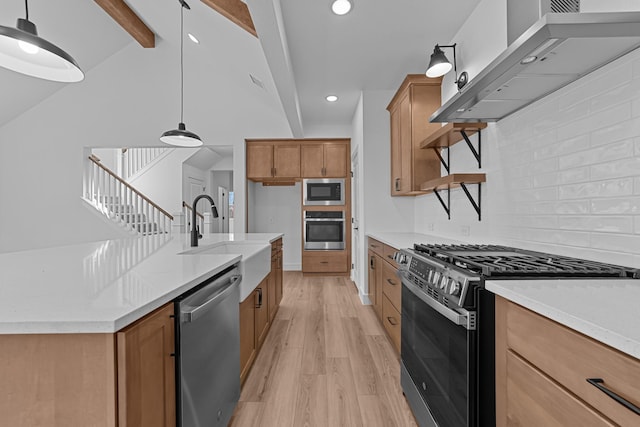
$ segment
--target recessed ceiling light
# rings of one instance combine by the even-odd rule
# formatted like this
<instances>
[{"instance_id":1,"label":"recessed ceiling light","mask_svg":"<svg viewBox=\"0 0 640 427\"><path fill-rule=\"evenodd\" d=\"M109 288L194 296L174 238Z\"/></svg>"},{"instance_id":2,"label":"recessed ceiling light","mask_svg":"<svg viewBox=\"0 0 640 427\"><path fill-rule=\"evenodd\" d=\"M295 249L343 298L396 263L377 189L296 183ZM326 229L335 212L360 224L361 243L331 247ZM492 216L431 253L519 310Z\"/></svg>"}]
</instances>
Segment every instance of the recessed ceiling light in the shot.
<instances>
[{"instance_id":1,"label":"recessed ceiling light","mask_svg":"<svg viewBox=\"0 0 640 427\"><path fill-rule=\"evenodd\" d=\"M199 41L193 34L189 33L188 34L188 38L189 36L190 40L197 44L201 43Z\"/></svg>"},{"instance_id":2,"label":"recessed ceiling light","mask_svg":"<svg viewBox=\"0 0 640 427\"><path fill-rule=\"evenodd\" d=\"M339 15L344 15L348 13L351 9L352 7L352 0L334 0L331 7L334 14Z\"/></svg>"},{"instance_id":3,"label":"recessed ceiling light","mask_svg":"<svg viewBox=\"0 0 640 427\"><path fill-rule=\"evenodd\" d=\"M329 102L336 102L338 99L339 98L335 95L327 95L325 99Z\"/></svg>"}]
</instances>

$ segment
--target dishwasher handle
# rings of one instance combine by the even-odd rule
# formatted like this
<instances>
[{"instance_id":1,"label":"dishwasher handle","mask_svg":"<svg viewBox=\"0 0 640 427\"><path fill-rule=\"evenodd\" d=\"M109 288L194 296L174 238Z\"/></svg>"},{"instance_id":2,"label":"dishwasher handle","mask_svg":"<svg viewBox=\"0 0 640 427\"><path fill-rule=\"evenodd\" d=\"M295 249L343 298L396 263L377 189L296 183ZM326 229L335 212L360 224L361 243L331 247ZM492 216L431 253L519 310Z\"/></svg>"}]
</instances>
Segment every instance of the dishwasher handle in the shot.
<instances>
[{"instance_id":1,"label":"dishwasher handle","mask_svg":"<svg viewBox=\"0 0 640 427\"><path fill-rule=\"evenodd\" d=\"M227 286L222 287L219 291L215 293L209 298L201 304L195 307L191 307L187 310L181 311L181 323L189 323L194 321L211 307L216 305L218 302L223 300L228 294L232 292L235 284L240 281L243 275L235 275L230 278Z\"/></svg>"}]
</instances>

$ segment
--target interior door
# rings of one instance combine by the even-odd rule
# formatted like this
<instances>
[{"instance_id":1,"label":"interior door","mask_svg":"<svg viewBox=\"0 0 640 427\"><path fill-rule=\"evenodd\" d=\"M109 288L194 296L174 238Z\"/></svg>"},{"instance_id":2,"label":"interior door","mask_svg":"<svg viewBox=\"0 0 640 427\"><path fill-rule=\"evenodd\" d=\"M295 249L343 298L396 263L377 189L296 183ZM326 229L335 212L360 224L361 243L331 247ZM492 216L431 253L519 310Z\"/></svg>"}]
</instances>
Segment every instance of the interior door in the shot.
<instances>
[{"instance_id":1,"label":"interior door","mask_svg":"<svg viewBox=\"0 0 640 427\"><path fill-rule=\"evenodd\" d=\"M217 207L219 216L217 219L217 231L220 233L229 233L229 193L226 187L219 186L218 189L218 198L217 196L218 205Z\"/></svg>"}]
</instances>

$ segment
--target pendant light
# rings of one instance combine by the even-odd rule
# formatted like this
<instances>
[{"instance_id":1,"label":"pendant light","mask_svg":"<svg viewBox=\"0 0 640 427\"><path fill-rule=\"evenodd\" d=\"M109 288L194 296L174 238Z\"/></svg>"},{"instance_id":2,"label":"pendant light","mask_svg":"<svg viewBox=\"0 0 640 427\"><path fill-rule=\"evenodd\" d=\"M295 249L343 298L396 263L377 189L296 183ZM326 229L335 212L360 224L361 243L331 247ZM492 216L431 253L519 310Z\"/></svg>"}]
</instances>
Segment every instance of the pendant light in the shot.
<instances>
[{"instance_id":1,"label":"pendant light","mask_svg":"<svg viewBox=\"0 0 640 427\"><path fill-rule=\"evenodd\" d=\"M84 80L84 74L73 58L62 49L37 35L36 25L29 20L28 0L25 0L26 19L18 18L16 28L0 26L0 66L27 75L47 80L69 83Z\"/></svg>"},{"instance_id":2,"label":"pendant light","mask_svg":"<svg viewBox=\"0 0 640 427\"><path fill-rule=\"evenodd\" d=\"M183 0L178 0L181 6L180 37L180 76L181 84L180 91L181 95L180 106L180 122L177 129L169 130L163 133L160 138L162 142L167 144L182 147L197 147L203 145L203 143L199 136L194 133L187 130L183 120L184 100L184 79L183 62L184 50L183 17L185 8L190 10L190 6Z\"/></svg>"}]
</instances>

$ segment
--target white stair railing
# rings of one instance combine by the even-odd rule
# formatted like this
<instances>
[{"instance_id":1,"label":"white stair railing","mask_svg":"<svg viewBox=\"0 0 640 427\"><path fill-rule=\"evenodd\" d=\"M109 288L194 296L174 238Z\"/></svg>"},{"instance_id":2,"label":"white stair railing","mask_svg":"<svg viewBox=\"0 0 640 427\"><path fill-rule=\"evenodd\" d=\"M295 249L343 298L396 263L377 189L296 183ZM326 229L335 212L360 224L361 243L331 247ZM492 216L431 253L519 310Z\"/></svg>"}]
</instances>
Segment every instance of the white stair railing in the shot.
<instances>
[{"instance_id":1,"label":"white stair railing","mask_svg":"<svg viewBox=\"0 0 640 427\"><path fill-rule=\"evenodd\" d=\"M158 147L150 147L146 148L122 148L121 168L122 170L121 176L126 180L144 168L163 154L172 148Z\"/></svg>"},{"instance_id":2,"label":"white stair railing","mask_svg":"<svg viewBox=\"0 0 640 427\"><path fill-rule=\"evenodd\" d=\"M92 154L89 158L89 167L85 174L84 191L85 197L97 209L109 218L129 230L139 235L160 234L170 234L173 216L164 210L112 171L100 163L100 159Z\"/></svg>"}]
</instances>

